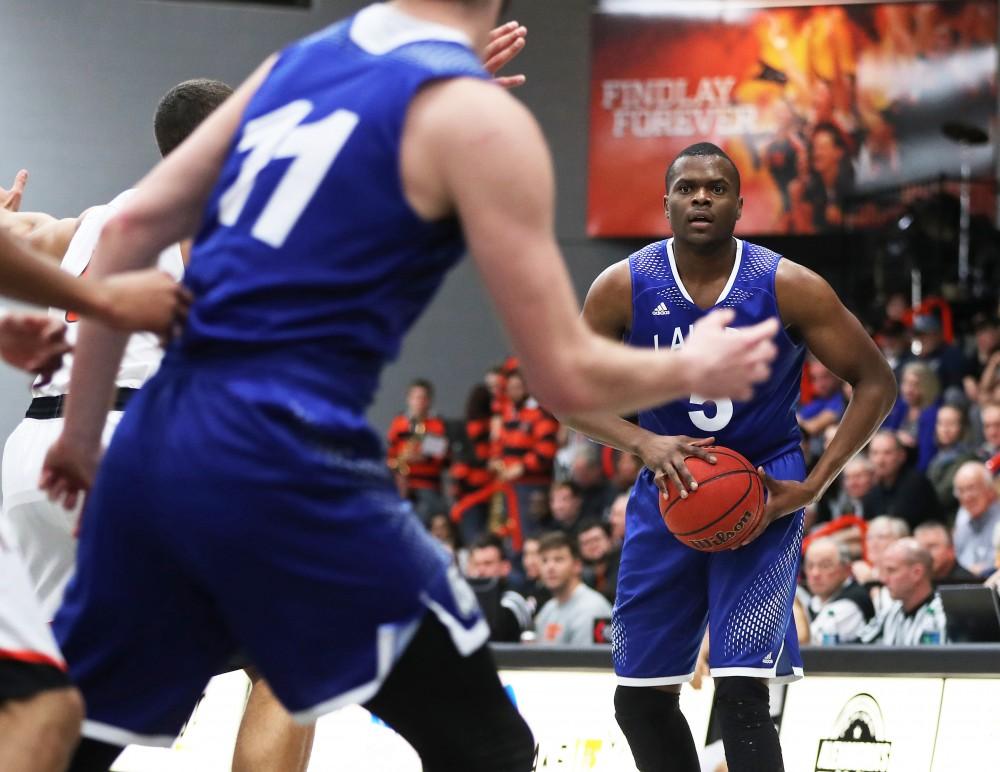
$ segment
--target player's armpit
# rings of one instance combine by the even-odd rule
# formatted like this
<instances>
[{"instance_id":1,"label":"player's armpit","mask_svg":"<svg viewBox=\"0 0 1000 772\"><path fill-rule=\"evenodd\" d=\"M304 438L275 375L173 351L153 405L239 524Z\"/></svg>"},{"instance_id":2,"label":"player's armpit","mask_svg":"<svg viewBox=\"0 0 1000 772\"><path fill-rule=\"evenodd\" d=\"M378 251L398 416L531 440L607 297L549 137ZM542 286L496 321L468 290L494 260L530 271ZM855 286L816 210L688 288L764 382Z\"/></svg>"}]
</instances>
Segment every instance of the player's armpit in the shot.
<instances>
[{"instance_id":1,"label":"player's armpit","mask_svg":"<svg viewBox=\"0 0 1000 772\"><path fill-rule=\"evenodd\" d=\"M631 273L627 258L604 269L593 282L584 301L582 316L588 327L598 334L616 341L621 341L631 328L633 310Z\"/></svg>"}]
</instances>

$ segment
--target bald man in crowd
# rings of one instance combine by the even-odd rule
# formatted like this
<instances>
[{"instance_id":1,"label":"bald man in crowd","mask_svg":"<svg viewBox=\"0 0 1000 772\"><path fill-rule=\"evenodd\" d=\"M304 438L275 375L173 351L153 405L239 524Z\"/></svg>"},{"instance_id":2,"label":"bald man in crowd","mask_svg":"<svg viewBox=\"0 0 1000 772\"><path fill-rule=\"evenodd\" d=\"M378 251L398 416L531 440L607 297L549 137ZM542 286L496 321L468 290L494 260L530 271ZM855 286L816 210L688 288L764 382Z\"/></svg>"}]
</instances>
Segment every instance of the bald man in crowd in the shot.
<instances>
[{"instance_id":1,"label":"bald man in crowd","mask_svg":"<svg viewBox=\"0 0 1000 772\"><path fill-rule=\"evenodd\" d=\"M879 565L880 576L893 601L881 608L875 618L862 630L859 638L862 643L875 643L891 646L905 646L947 643L945 616L940 597L934 590L932 582L932 562L930 554L913 538L907 537L894 542L886 548Z\"/></svg>"},{"instance_id":2,"label":"bald man in crowd","mask_svg":"<svg viewBox=\"0 0 1000 772\"><path fill-rule=\"evenodd\" d=\"M965 568L957 561L955 549L950 530L942 523L929 521L918 526L914 532L914 537L923 548L932 556L932 578L935 585L979 583L982 579Z\"/></svg>"},{"instance_id":3,"label":"bald man in crowd","mask_svg":"<svg viewBox=\"0 0 1000 772\"><path fill-rule=\"evenodd\" d=\"M967 462L957 470L954 481L954 491L960 505L955 521L954 532L954 542L957 561L979 576L993 569L994 555L992 540L994 530L1000 522L1000 505L991 475L984 464L977 462Z\"/></svg>"},{"instance_id":4,"label":"bald man in crowd","mask_svg":"<svg viewBox=\"0 0 1000 772\"><path fill-rule=\"evenodd\" d=\"M808 607L810 626L810 636L813 643L826 645L856 640L861 631L874 615L874 608L867 591L855 581L851 573L851 557L845 546L830 538L821 538L812 542L807 549L804 558L804 569L807 587L811 595Z\"/></svg>"}]
</instances>

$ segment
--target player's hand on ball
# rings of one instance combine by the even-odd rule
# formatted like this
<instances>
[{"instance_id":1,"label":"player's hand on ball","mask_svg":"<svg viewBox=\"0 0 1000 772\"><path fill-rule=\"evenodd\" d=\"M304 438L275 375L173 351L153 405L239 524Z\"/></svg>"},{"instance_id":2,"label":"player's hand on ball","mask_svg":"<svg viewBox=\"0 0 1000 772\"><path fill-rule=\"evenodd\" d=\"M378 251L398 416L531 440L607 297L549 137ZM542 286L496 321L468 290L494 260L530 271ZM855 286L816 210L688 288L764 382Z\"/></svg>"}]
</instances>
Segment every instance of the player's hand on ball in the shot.
<instances>
[{"instance_id":1,"label":"player's hand on ball","mask_svg":"<svg viewBox=\"0 0 1000 772\"><path fill-rule=\"evenodd\" d=\"M107 314L101 318L115 329L126 331L147 331L155 333L168 340L175 335L186 319L191 302L190 292L166 273L156 268L113 275L102 280L107 297Z\"/></svg>"},{"instance_id":2,"label":"player's hand on ball","mask_svg":"<svg viewBox=\"0 0 1000 772\"><path fill-rule=\"evenodd\" d=\"M60 436L46 454L39 483L39 487L46 492L51 501L62 503L68 509L73 509L91 487L100 458L101 451L99 447L93 450L75 446L65 440L64 436Z\"/></svg>"},{"instance_id":3,"label":"player's hand on ball","mask_svg":"<svg viewBox=\"0 0 1000 772\"><path fill-rule=\"evenodd\" d=\"M814 493L805 483L791 480L777 480L766 473L762 467L758 467L758 472L764 484L767 494L764 513L756 527L742 543L736 549L742 548L751 543L763 533L771 523L812 503L816 497Z\"/></svg>"},{"instance_id":4,"label":"player's hand on ball","mask_svg":"<svg viewBox=\"0 0 1000 772\"><path fill-rule=\"evenodd\" d=\"M754 385L769 377L772 363L777 353L777 348L772 339L779 329L778 321L773 318L752 326L727 330L726 326L734 319L734 311L726 309L712 312L697 322L686 342L683 350L691 376L691 391L706 399L729 398L746 401L752 397Z\"/></svg>"},{"instance_id":5,"label":"player's hand on ball","mask_svg":"<svg viewBox=\"0 0 1000 772\"><path fill-rule=\"evenodd\" d=\"M65 323L42 313L12 313L0 318L0 357L10 365L42 377L40 385L44 385L61 366L63 355L71 350L71 346L65 341Z\"/></svg>"},{"instance_id":6,"label":"player's hand on ball","mask_svg":"<svg viewBox=\"0 0 1000 772\"><path fill-rule=\"evenodd\" d=\"M668 482L680 493L681 498L686 498L689 491L697 490L698 485L685 462L686 458L694 456L713 464L717 460L703 448L714 444L714 437L698 439L686 436L665 436L651 434L643 443L639 454L645 466L654 473L654 482L663 496L669 494Z\"/></svg>"}]
</instances>

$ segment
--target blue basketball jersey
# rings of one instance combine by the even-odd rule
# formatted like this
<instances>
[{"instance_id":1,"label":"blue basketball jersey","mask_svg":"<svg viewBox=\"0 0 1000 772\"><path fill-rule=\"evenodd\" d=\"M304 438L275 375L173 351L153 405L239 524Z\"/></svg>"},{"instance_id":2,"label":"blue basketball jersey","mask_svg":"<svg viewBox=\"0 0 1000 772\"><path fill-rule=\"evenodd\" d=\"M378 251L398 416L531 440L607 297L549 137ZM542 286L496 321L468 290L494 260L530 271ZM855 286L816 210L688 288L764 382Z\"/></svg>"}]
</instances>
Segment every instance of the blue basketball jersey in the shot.
<instances>
[{"instance_id":1,"label":"blue basketball jersey","mask_svg":"<svg viewBox=\"0 0 1000 772\"><path fill-rule=\"evenodd\" d=\"M633 318L627 342L634 346L676 349L683 346L695 322L715 308L730 308L735 311L734 328L748 326L772 317L780 317L775 294L775 275L781 256L761 246L737 239L736 258L732 273L721 295L712 309L703 310L695 305L681 281L672 250L672 239L651 244L629 257L632 284ZM793 341L783 329L774 339L779 351L770 378L756 387L753 398L745 403L724 400L707 401L696 395L639 413L641 427L662 435L715 436L717 444L739 451L757 466L797 448L801 437L796 418L805 348Z\"/></svg>"},{"instance_id":2,"label":"blue basketball jersey","mask_svg":"<svg viewBox=\"0 0 1000 772\"><path fill-rule=\"evenodd\" d=\"M285 49L249 105L207 207L186 280L196 299L184 334L172 353L175 360L218 368L252 368L256 378L243 384L243 396L294 406L314 423L324 423L331 402L360 412L371 402L383 364L397 355L402 337L429 302L448 271L465 249L457 219L427 223L412 210L404 196L400 167L400 144L408 108L418 89L432 81L457 77L489 78L464 35L451 28L421 21L384 5L375 5Z\"/></svg>"}]
</instances>

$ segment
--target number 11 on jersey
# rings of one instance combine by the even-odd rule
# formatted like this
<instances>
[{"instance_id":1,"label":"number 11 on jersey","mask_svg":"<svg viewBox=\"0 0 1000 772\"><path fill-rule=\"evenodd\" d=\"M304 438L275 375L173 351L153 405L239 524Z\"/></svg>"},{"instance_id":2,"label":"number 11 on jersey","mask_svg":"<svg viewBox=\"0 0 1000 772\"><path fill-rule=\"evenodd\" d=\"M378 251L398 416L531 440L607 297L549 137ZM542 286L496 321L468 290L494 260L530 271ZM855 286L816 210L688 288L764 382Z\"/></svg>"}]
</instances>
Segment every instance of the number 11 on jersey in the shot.
<instances>
[{"instance_id":1,"label":"number 11 on jersey","mask_svg":"<svg viewBox=\"0 0 1000 772\"><path fill-rule=\"evenodd\" d=\"M281 247L359 122L359 115L346 110L338 110L318 121L302 126L302 122L313 112L313 104L307 100L297 100L247 123L237 148L238 152L250 151L244 160L237 179L220 198L219 223L231 227L237 222L250 196L258 176L274 159L294 159L271 194L251 230L253 237L275 248Z\"/></svg>"}]
</instances>

